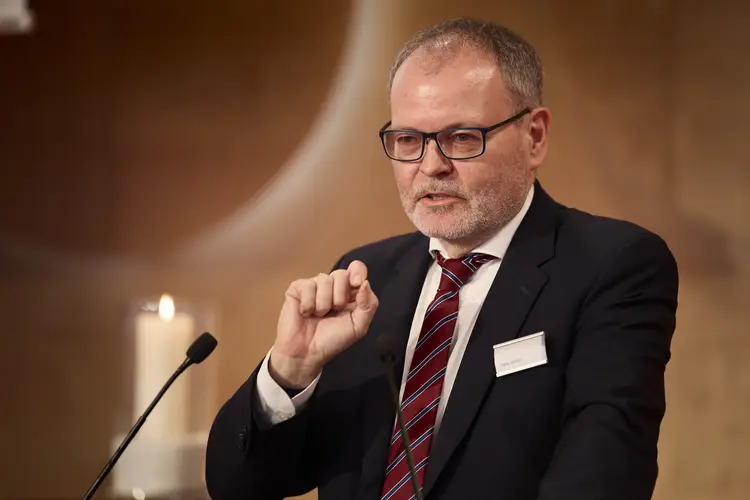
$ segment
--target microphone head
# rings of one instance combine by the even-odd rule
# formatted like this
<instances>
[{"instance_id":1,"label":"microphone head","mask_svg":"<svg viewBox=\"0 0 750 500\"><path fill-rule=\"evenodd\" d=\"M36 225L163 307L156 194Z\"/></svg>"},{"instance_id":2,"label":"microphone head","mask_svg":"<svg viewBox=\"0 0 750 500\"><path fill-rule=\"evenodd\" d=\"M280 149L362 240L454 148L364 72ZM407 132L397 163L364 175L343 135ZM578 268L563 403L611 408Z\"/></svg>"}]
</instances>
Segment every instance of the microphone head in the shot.
<instances>
[{"instance_id":1,"label":"microphone head","mask_svg":"<svg viewBox=\"0 0 750 500\"><path fill-rule=\"evenodd\" d=\"M205 360L213 351L217 345L217 341L209 332L205 332L196 339L188 349L186 353L187 358L194 364L198 364Z\"/></svg>"}]
</instances>

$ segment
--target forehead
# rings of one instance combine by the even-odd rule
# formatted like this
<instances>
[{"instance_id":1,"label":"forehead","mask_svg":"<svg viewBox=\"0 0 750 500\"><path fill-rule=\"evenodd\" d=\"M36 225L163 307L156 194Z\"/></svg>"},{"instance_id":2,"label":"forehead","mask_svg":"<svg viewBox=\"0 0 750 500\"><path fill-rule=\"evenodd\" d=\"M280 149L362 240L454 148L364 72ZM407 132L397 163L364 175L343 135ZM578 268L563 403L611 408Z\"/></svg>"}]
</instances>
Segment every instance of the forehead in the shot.
<instances>
[{"instance_id":1,"label":"forehead","mask_svg":"<svg viewBox=\"0 0 750 500\"><path fill-rule=\"evenodd\" d=\"M487 120L496 121L509 110L507 91L497 64L488 56L474 49L462 49L448 53L434 54L419 49L406 59L394 77L390 98L393 127L405 127L428 131L458 125L487 125Z\"/></svg>"}]
</instances>

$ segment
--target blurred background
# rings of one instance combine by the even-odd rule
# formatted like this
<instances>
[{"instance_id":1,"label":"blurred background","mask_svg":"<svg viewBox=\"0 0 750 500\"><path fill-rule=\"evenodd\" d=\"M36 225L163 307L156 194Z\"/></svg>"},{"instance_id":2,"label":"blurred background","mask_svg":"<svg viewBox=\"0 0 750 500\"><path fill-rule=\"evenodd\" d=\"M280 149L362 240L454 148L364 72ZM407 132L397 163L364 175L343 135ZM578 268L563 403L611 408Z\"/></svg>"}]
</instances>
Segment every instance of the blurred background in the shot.
<instances>
[{"instance_id":1,"label":"blurred background","mask_svg":"<svg viewBox=\"0 0 750 500\"><path fill-rule=\"evenodd\" d=\"M0 312L3 322L0 429L0 499L74 499L84 493L142 407L180 361L186 345L199 331L210 330L220 342L215 354L178 381L136 444L121 458L122 469L100 489L101 498L202 498L202 443L213 416L269 349L288 281L326 271L348 248L413 229L403 212L376 132L389 117L386 86L388 69L401 44L418 28L455 16L483 17L509 25L537 46L546 68L546 103L552 110L551 152L540 176L544 187L558 201L593 213L629 219L661 234L675 253L681 272L680 304L672 358L667 370L668 406L660 443L660 474L655 496L657 500L741 500L750 493L750 366L747 362L750 316L750 128L750 2L657 0L497 1L489 0L332 0L273 2L242 0L0 0L0 113ZM132 361L141 348L160 360L162 372ZM170 343L148 345L149 331L169 334ZM7 11L27 7L29 20ZM169 493L177 482L191 490Z\"/></svg>"}]
</instances>

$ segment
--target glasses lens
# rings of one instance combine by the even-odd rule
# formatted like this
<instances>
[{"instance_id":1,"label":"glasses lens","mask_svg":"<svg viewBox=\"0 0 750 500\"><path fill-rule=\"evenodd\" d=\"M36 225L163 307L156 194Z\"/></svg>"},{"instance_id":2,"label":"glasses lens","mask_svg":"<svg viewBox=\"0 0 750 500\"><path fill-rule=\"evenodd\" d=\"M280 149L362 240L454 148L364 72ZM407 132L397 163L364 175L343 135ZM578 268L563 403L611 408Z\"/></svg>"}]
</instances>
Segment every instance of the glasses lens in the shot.
<instances>
[{"instance_id":1,"label":"glasses lens","mask_svg":"<svg viewBox=\"0 0 750 500\"><path fill-rule=\"evenodd\" d=\"M383 136L383 140L385 148L389 156L395 159L402 160L414 160L419 158L422 153L422 143L423 139L421 135L413 132L395 131L386 131Z\"/></svg>"},{"instance_id":2,"label":"glasses lens","mask_svg":"<svg viewBox=\"0 0 750 500\"><path fill-rule=\"evenodd\" d=\"M483 146L483 136L480 131L468 129L456 129L439 133L437 139L442 150L445 155L451 158L457 159L474 157L482 152Z\"/></svg>"}]
</instances>

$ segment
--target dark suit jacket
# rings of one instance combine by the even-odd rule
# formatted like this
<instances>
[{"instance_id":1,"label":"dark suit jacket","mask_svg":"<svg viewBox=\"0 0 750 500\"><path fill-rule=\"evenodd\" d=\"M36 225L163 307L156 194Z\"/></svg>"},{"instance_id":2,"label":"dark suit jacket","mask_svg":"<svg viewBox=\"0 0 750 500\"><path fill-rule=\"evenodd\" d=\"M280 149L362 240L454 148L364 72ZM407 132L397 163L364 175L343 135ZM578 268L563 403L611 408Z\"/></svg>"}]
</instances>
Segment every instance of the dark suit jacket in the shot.
<instances>
[{"instance_id":1,"label":"dark suit jacket","mask_svg":"<svg viewBox=\"0 0 750 500\"><path fill-rule=\"evenodd\" d=\"M661 238L631 223L598 217L557 204L537 184L534 199L509 248L483 306L463 358L439 432L433 444L424 487L425 499L582 500L645 500L651 497L657 475L657 441L665 407L664 375L674 330L679 276L673 256ZM423 281L430 262L427 238L417 233L399 236L351 251L334 266L345 269L354 258L365 262L380 306L365 338L327 364L309 406L292 419L266 430L254 419L255 372L224 405L215 420L208 442L206 480L213 500L279 499L319 488L320 500L378 500L383 483L389 439L394 421L394 404L374 341L384 333L395 335L403 353ZM541 331L546 332L548 364L496 378L492 345ZM404 357L395 372L399 384Z\"/></svg>"}]
</instances>

